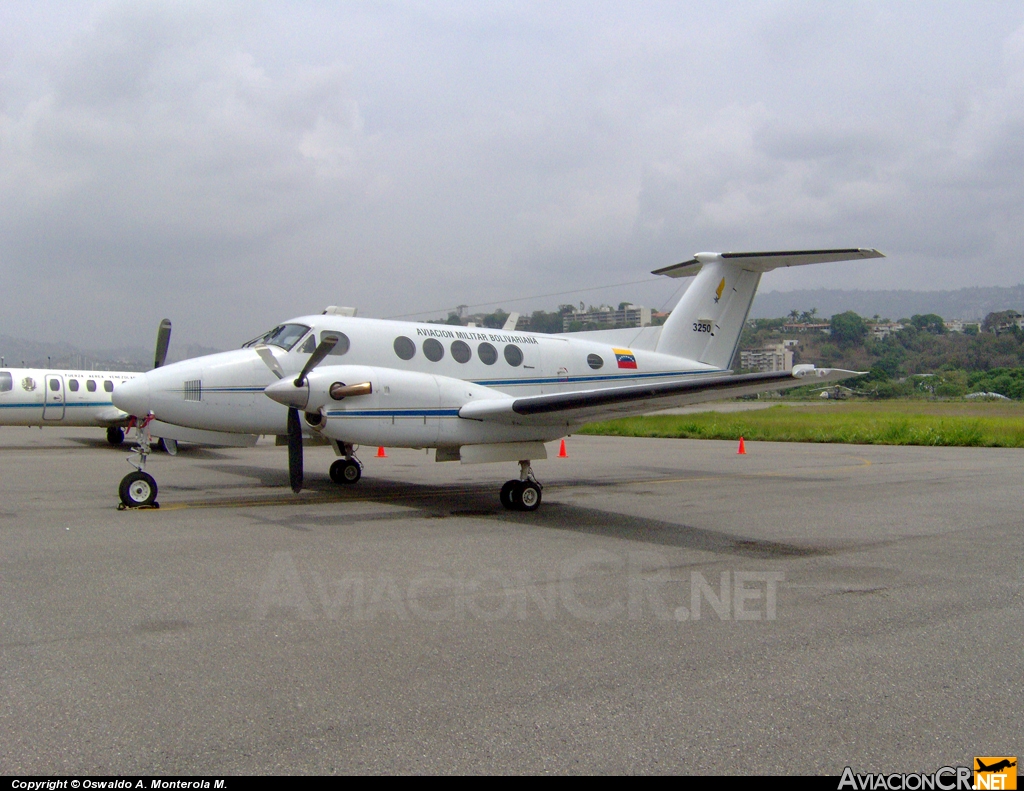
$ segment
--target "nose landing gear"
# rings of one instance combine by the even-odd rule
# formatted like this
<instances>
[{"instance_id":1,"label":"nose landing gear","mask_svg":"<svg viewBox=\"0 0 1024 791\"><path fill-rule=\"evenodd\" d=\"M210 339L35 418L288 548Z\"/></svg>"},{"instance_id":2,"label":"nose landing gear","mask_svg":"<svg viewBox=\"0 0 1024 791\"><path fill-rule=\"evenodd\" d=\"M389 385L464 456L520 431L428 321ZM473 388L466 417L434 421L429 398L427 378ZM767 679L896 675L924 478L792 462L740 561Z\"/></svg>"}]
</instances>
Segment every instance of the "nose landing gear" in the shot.
<instances>
[{"instance_id":1,"label":"nose landing gear","mask_svg":"<svg viewBox=\"0 0 1024 791\"><path fill-rule=\"evenodd\" d=\"M134 449L137 461L130 456L127 461L137 469L123 478L119 486L119 497L121 502L117 509L148 507L157 509L159 505L156 500L158 489L155 479L144 470L146 460L151 451L151 439L148 427L153 418L152 412L141 423L133 421L136 432L135 439L137 443Z\"/></svg>"},{"instance_id":2,"label":"nose landing gear","mask_svg":"<svg viewBox=\"0 0 1024 791\"><path fill-rule=\"evenodd\" d=\"M532 512L538 509L542 498L541 493L543 487L535 477L529 460L520 460L520 478L507 481L502 487L500 493L500 501L506 509Z\"/></svg>"}]
</instances>

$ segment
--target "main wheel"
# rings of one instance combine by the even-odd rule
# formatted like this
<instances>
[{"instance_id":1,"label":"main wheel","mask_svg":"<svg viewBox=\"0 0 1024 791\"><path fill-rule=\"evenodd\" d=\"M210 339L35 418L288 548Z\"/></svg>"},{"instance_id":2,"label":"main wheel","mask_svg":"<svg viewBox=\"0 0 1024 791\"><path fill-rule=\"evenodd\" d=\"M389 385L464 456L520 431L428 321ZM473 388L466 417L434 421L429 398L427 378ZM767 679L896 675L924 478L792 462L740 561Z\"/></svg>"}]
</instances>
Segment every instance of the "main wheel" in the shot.
<instances>
[{"instance_id":1,"label":"main wheel","mask_svg":"<svg viewBox=\"0 0 1024 791\"><path fill-rule=\"evenodd\" d=\"M515 507L513 496L513 492L519 484L519 480L508 480L502 487L500 491L500 500L503 507L512 511Z\"/></svg>"},{"instance_id":2,"label":"main wheel","mask_svg":"<svg viewBox=\"0 0 1024 791\"><path fill-rule=\"evenodd\" d=\"M107 427L106 436L107 442L111 445L116 447L123 444L125 436L123 428L117 426Z\"/></svg>"},{"instance_id":3,"label":"main wheel","mask_svg":"<svg viewBox=\"0 0 1024 791\"><path fill-rule=\"evenodd\" d=\"M152 505L156 500L158 489L155 479L146 472L136 471L125 476L122 480L119 487L119 496L122 503L128 507L136 507Z\"/></svg>"},{"instance_id":4,"label":"main wheel","mask_svg":"<svg viewBox=\"0 0 1024 791\"><path fill-rule=\"evenodd\" d=\"M361 467L356 461L348 459L339 459L332 463L329 472L331 478L335 483L342 484L353 484L359 481L361 477Z\"/></svg>"},{"instance_id":5,"label":"main wheel","mask_svg":"<svg viewBox=\"0 0 1024 791\"><path fill-rule=\"evenodd\" d=\"M538 485L530 481L522 482L516 494L516 504L519 510L531 512L537 510L541 501L541 491Z\"/></svg>"}]
</instances>

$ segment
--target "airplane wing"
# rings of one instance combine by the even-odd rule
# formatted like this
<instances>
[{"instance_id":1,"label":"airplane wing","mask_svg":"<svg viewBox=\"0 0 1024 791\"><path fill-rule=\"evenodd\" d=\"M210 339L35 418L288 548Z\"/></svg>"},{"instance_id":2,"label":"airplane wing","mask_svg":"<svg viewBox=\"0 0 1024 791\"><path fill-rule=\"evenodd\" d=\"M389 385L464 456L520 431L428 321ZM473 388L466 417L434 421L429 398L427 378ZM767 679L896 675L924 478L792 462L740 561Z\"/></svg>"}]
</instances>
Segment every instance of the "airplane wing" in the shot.
<instances>
[{"instance_id":1,"label":"airplane wing","mask_svg":"<svg viewBox=\"0 0 1024 791\"><path fill-rule=\"evenodd\" d=\"M460 409L459 416L466 419L521 425L538 424L580 425L585 423L642 414L697 403L805 385L838 381L864 374L860 372L801 365L791 371L717 376L666 383L588 390L514 398L485 399L468 403Z\"/></svg>"},{"instance_id":2,"label":"airplane wing","mask_svg":"<svg viewBox=\"0 0 1024 791\"><path fill-rule=\"evenodd\" d=\"M127 413L115 407L111 407L97 412L95 418L96 422L101 426L105 427L122 426L126 425L129 417Z\"/></svg>"}]
</instances>

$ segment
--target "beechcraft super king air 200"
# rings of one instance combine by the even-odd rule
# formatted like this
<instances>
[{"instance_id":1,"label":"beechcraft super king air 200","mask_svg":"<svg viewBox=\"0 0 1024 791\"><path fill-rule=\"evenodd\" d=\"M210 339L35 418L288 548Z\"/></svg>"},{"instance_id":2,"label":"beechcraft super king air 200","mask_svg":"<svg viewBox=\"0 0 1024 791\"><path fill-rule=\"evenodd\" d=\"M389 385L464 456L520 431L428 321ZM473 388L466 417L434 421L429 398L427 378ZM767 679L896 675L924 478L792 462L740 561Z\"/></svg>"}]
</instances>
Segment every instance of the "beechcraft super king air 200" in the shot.
<instances>
[{"instance_id":1,"label":"beechcraft super king air 200","mask_svg":"<svg viewBox=\"0 0 1024 791\"><path fill-rule=\"evenodd\" d=\"M858 373L799 364L790 371L736 375L729 368L762 274L779 267L883 257L874 249L823 250L740 253L700 253L688 261L656 270L654 274L695 278L662 326L553 335L362 318L333 311L291 319L238 349L167 365L127 381L114 392L114 404L143 421L146 415L164 424L227 434L287 435L291 486L297 492L302 486L302 435L307 434L331 441L339 458L330 467L330 477L339 484L355 484L363 468L353 452L357 445L436 449L436 461L519 462L519 475L502 486L500 498L505 508L532 511L540 505L542 487L533 474L530 461L546 458L545 443L556 441L586 423L723 398L841 380ZM136 471L125 477L118 492L125 507L153 504L157 482L144 470L149 441L142 432Z\"/></svg>"}]
</instances>

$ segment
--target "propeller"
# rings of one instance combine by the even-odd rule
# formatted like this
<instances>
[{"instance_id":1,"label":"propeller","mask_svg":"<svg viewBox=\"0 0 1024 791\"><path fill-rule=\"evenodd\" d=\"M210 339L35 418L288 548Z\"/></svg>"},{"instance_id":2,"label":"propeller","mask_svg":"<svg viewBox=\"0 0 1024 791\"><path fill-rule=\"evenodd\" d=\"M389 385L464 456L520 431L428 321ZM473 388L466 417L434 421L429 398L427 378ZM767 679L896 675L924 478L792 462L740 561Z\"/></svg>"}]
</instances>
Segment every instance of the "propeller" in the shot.
<instances>
[{"instance_id":1,"label":"propeller","mask_svg":"<svg viewBox=\"0 0 1024 791\"><path fill-rule=\"evenodd\" d=\"M302 431L299 413L299 408L304 408L308 400L308 390L304 397L299 393L294 393L284 402L288 404L287 431L289 466L289 480L293 492L297 493L302 490L303 476L303 458ZM292 383L296 389L306 387L308 374L330 353L340 340L338 335L326 332L321 334L321 340L296 378ZM255 350L270 370L280 379L284 380L284 371L268 346L256 346ZM280 387L283 383L271 387Z\"/></svg>"},{"instance_id":2,"label":"propeller","mask_svg":"<svg viewBox=\"0 0 1024 791\"><path fill-rule=\"evenodd\" d=\"M165 318L160 322L158 330L153 368L159 368L165 364L169 346L172 325L169 319Z\"/></svg>"},{"instance_id":3,"label":"propeller","mask_svg":"<svg viewBox=\"0 0 1024 791\"><path fill-rule=\"evenodd\" d=\"M339 336L331 333L321 333L321 340L300 372L298 376L294 381L295 387L301 387L305 385L306 378L311 370L312 370L330 353L340 340Z\"/></svg>"},{"instance_id":4,"label":"propeller","mask_svg":"<svg viewBox=\"0 0 1024 791\"><path fill-rule=\"evenodd\" d=\"M255 350L274 375L279 379L284 378L283 370L276 358L268 347L264 345L255 346Z\"/></svg>"}]
</instances>

